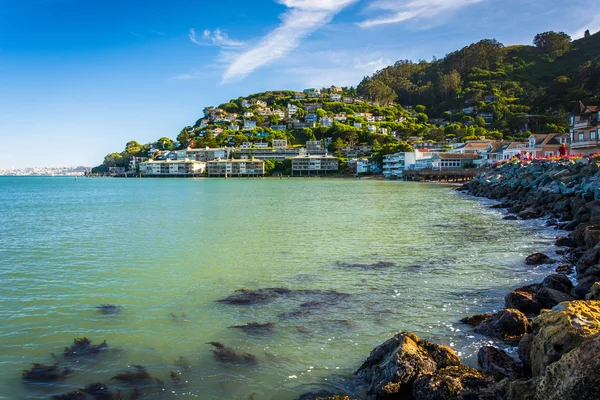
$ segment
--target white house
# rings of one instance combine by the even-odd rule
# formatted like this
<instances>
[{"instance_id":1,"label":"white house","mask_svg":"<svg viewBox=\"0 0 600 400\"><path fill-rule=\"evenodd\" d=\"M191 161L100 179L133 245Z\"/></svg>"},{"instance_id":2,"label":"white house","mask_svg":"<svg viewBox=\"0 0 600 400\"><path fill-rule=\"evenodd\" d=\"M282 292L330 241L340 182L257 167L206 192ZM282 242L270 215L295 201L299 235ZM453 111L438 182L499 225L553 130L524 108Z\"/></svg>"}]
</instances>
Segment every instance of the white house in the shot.
<instances>
[{"instance_id":1,"label":"white house","mask_svg":"<svg viewBox=\"0 0 600 400\"><path fill-rule=\"evenodd\" d=\"M341 102L342 100L342 95L337 93L331 93L329 96L332 101L337 102Z\"/></svg>"},{"instance_id":2,"label":"white house","mask_svg":"<svg viewBox=\"0 0 600 400\"><path fill-rule=\"evenodd\" d=\"M298 108L297 106L292 104L288 104L287 107L287 113L289 116L293 116L294 115L298 112Z\"/></svg>"},{"instance_id":3,"label":"white house","mask_svg":"<svg viewBox=\"0 0 600 400\"><path fill-rule=\"evenodd\" d=\"M334 120L332 117L324 116L326 117L322 117L320 121L321 126L328 127L332 127L333 125Z\"/></svg>"},{"instance_id":4,"label":"white house","mask_svg":"<svg viewBox=\"0 0 600 400\"><path fill-rule=\"evenodd\" d=\"M377 127L374 125L369 125L368 124L367 129L370 133L376 133L377 131Z\"/></svg>"},{"instance_id":5,"label":"white house","mask_svg":"<svg viewBox=\"0 0 600 400\"><path fill-rule=\"evenodd\" d=\"M287 140L285 139L273 139L272 142L272 148L275 149L286 149L287 147Z\"/></svg>"}]
</instances>

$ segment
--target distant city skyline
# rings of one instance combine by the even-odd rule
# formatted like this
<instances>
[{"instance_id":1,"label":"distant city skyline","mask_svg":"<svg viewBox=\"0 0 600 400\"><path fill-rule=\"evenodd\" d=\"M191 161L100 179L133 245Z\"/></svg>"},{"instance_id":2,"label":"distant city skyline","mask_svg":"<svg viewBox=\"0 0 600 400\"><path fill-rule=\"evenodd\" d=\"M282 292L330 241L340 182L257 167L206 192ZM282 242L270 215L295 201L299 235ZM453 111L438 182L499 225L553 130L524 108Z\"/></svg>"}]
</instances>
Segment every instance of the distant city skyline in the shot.
<instances>
[{"instance_id":1,"label":"distant city skyline","mask_svg":"<svg viewBox=\"0 0 600 400\"><path fill-rule=\"evenodd\" d=\"M215 2L180 0L117 1L91 2L80 0L4 0L0 14L0 168L24 167L98 165L107 153L122 151L126 142L133 139L145 144L164 136L175 138L181 129L202 117L202 108L261 91L329 86L356 86L362 78L400 59L416 60L437 58L484 38L494 38L505 44L530 44L535 34L549 30L564 31L578 39L587 28L596 33L600 28L600 13L590 9L589 2L575 1L460 0L260 0L249 2L226 0Z\"/></svg>"}]
</instances>

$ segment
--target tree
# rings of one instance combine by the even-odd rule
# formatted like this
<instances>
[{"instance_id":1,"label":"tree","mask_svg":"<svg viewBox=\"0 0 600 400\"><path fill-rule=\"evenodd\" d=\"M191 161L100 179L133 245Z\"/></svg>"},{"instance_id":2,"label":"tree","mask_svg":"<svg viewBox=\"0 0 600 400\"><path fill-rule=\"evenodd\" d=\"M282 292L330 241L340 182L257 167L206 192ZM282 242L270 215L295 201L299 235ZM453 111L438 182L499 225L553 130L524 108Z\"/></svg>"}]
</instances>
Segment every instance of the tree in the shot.
<instances>
[{"instance_id":1,"label":"tree","mask_svg":"<svg viewBox=\"0 0 600 400\"><path fill-rule=\"evenodd\" d=\"M540 33L536 35L533 41L534 45L539 48L545 51L551 59L558 57L565 53L570 49L571 43L571 38L568 34L561 32L547 31L549 32Z\"/></svg>"},{"instance_id":2,"label":"tree","mask_svg":"<svg viewBox=\"0 0 600 400\"><path fill-rule=\"evenodd\" d=\"M368 99L368 100L378 104L388 104L394 101L398 97L394 90L378 79L371 79L365 78L361 83L358 88L358 93L362 95Z\"/></svg>"},{"instance_id":3,"label":"tree","mask_svg":"<svg viewBox=\"0 0 600 400\"><path fill-rule=\"evenodd\" d=\"M427 108L423 105L419 105L421 104L414 106L414 110L418 113L425 113L426 109Z\"/></svg>"},{"instance_id":4,"label":"tree","mask_svg":"<svg viewBox=\"0 0 600 400\"><path fill-rule=\"evenodd\" d=\"M143 147L141 144L136 141L130 141L126 144L125 151L126 153L130 155L137 155L142 151Z\"/></svg>"},{"instance_id":5,"label":"tree","mask_svg":"<svg viewBox=\"0 0 600 400\"><path fill-rule=\"evenodd\" d=\"M177 137L178 142L182 148L186 148L188 147L191 140L191 136L187 128L184 128L179 134Z\"/></svg>"},{"instance_id":6,"label":"tree","mask_svg":"<svg viewBox=\"0 0 600 400\"><path fill-rule=\"evenodd\" d=\"M590 36L591 35L589 29L587 29L584 34L585 39L586 38Z\"/></svg>"},{"instance_id":7,"label":"tree","mask_svg":"<svg viewBox=\"0 0 600 400\"><path fill-rule=\"evenodd\" d=\"M173 150L175 146L171 139L167 137L163 137L159 139L158 138L157 145L160 150Z\"/></svg>"},{"instance_id":8,"label":"tree","mask_svg":"<svg viewBox=\"0 0 600 400\"><path fill-rule=\"evenodd\" d=\"M270 175L271 173L275 168L275 162L271 160L265 160L264 165L264 171L266 175Z\"/></svg>"}]
</instances>

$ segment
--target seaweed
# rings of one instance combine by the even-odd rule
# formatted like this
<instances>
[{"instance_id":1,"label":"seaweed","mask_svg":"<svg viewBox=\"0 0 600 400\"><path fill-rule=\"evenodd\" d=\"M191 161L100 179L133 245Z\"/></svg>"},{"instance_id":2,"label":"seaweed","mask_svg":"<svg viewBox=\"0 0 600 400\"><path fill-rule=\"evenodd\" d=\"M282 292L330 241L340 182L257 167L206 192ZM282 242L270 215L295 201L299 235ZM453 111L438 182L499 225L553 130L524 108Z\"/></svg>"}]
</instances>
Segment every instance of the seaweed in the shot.
<instances>
[{"instance_id":1,"label":"seaweed","mask_svg":"<svg viewBox=\"0 0 600 400\"><path fill-rule=\"evenodd\" d=\"M93 345L90 339L85 337L83 338L78 338L74 339L74 344L70 347L66 347L63 353L65 357L69 357L84 356L89 355L96 354L108 347L106 340L98 345Z\"/></svg>"},{"instance_id":2,"label":"seaweed","mask_svg":"<svg viewBox=\"0 0 600 400\"><path fill-rule=\"evenodd\" d=\"M48 366L41 363L33 363L31 370L24 370L22 375L22 379L27 382L52 382L61 379L66 378L66 376L72 372L69 368L65 368L61 369L58 364Z\"/></svg>"}]
</instances>

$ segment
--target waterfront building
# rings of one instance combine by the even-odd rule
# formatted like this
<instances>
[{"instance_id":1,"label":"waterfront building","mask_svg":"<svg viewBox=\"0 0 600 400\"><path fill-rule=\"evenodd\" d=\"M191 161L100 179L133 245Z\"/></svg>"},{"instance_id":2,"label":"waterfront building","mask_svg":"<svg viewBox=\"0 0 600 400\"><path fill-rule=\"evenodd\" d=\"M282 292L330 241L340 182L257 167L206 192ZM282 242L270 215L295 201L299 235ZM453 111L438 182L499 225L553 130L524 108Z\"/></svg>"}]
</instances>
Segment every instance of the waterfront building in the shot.
<instances>
[{"instance_id":1,"label":"waterfront building","mask_svg":"<svg viewBox=\"0 0 600 400\"><path fill-rule=\"evenodd\" d=\"M346 174L354 174L369 173L373 172L372 165L369 159L365 158L358 159L354 158L345 162L346 170Z\"/></svg>"},{"instance_id":2,"label":"waterfront building","mask_svg":"<svg viewBox=\"0 0 600 400\"><path fill-rule=\"evenodd\" d=\"M434 153L431 159L431 168L434 169L444 170L451 169L458 169L463 168L474 165L474 161L479 157L477 153L466 153L462 154L456 153Z\"/></svg>"},{"instance_id":3,"label":"waterfront building","mask_svg":"<svg viewBox=\"0 0 600 400\"><path fill-rule=\"evenodd\" d=\"M292 175L306 176L307 175L319 175L338 171L339 167L339 159L335 157L327 155L299 155L299 156L292 158Z\"/></svg>"},{"instance_id":4,"label":"waterfront building","mask_svg":"<svg viewBox=\"0 0 600 400\"><path fill-rule=\"evenodd\" d=\"M568 146L569 134L551 133L553 134L532 134L528 139L528 146L525 150L535 158L542 158L555 156L559 155L559 149L563 144ZM576 147L573 151L574 152L585 150L585 152L595 152L596 147L587 147L588 143L580 147ZM591 140L587 142L591 144L595 142ZM567 148L567 155L569 152ZM585 141L579 143L585 143Z\"/></svg>"},{"instance_id":5,"label":"waterfront building","mask_svg":"<svg viewBox=\"0 0 600 400\"><path fill-rule=\"evenodd\" d=\"M218 159L206 163L206 170L209 177L241 177L260 176L264 176L264 160L244 159L224 160Z\"/></svg>"},{"instance_id":6,"label":"waterfront building","mask_svg":"<svg viewBox=\"0 0 600 400\"><path fill-rule=\"evenodd\" d=\"M600 132L598 122L600 114L600 107L596 106L586 106L580 100L578 104L570 114L570 123L569 136L570 146L572 153L577 153L590 154L600 152L599 134Z\"/></svg>"},{"instance_id":7,"label":"waterfront building","mask_svg":"<svg viewBox=\"0 0 600 400\"><path fill-rule=\"evenodd\" d=\"M188 148L184 150L174 151L169 154L173 154L172 158L179 161L188 160L198 161L203 162L210 161L219 158L228 158L230 154L230 148L209 148L207 147L202 149L198 148Z\"/></svg>"},{"instance_id":8,"label":"waterfront building","mask_svg":"<svg viewBox=\"0 0 600 400\"><path fill-rule=\"evenodd\" d=\"M187 177L202 176L206 169L206 164L207 163L193 160L151 160L139 164L140 168L140 175L148 177Z\"/></svg>"}]
</instances>

